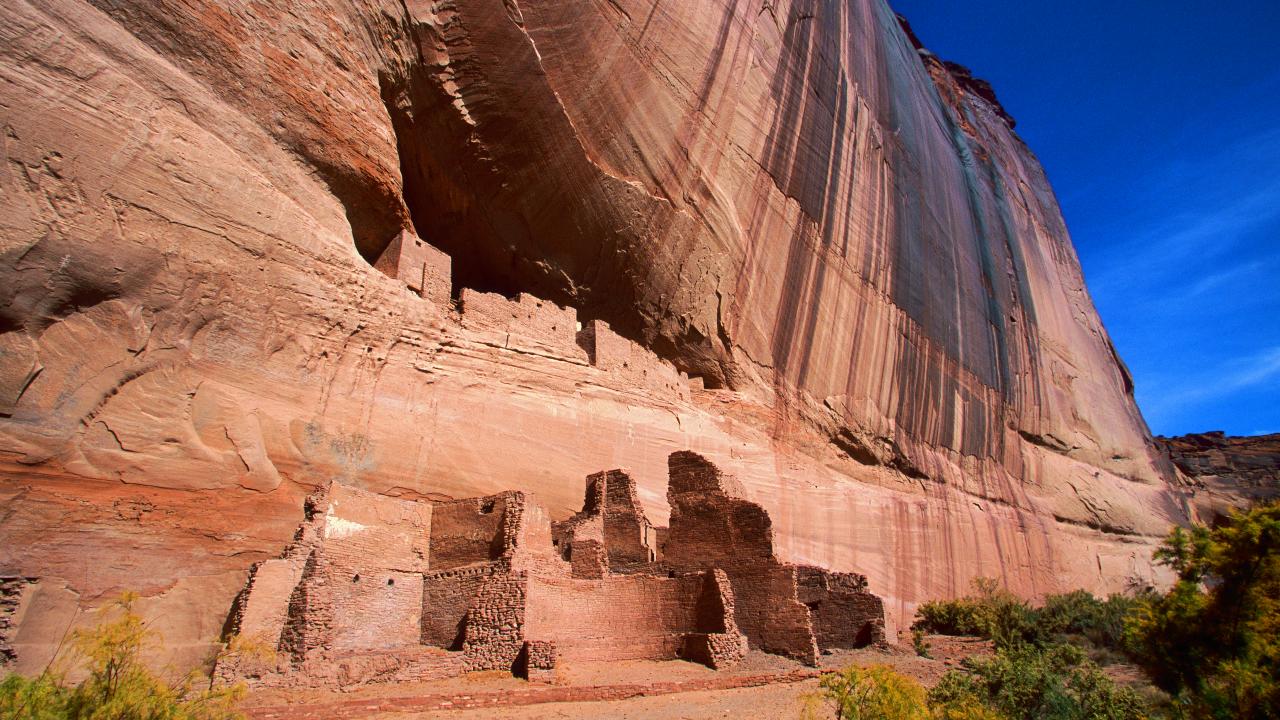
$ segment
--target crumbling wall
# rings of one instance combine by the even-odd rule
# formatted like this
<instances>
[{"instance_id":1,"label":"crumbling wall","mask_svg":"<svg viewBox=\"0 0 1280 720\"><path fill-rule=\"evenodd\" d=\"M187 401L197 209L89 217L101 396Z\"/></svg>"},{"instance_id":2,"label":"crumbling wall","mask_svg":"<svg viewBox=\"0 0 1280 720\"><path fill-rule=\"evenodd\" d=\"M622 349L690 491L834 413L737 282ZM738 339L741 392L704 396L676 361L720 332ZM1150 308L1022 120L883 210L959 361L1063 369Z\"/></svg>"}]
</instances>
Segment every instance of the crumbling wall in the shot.
<instances>
[{"instance_id":1,"label":"crumbling wall","mask_svg":"<svg viewBox=\"0 0 1280 720\"><path fill-rule=\"evenodd\" d=\"M618 469L587 476L583 510L569 519L553 526L554 543L561 549L561 556L573 562L576 572L583 577L600 577L594 569L598 563L596 556L603 553L607 567L612 572L638 571L657 560L657 532L646 516L638 497L634 480L623 470Z\"/></svg>"},{"instance_id":2,"label":"crumbling wall","mask_svg":"<svg viewBox=\"0 0 1280 720\"><path fill-rule=\"evenodd\" d=\"M503 522L507 507L506 496L473 498L435 504L432 509L432 529L429 542L429 567L433 570L441 570L489 562L501 557L505 548L503 534Z\"/></svg>"},{"instance_id":3,"label":"crumbling wall","mask_svg":"<svg viewBox=\"0 0 1280 720\"><path fill-rule=\"evenodd\" d=\"M885 642L883 603L879 597L867 591L866 576L849 573L835 573L817 567L802 566L797 568L798 599L810 609L815 637L821 649L855 648Z\"/></svg>"},{"instance_id":4,"label":"crumbling wall","mask_svg":"<svg viewBox=\"0 0 1280 720\"><path fill-rule=\"evenodd\" d=\"M795 569L779 562L774 555L772 522L764 508L741 498L745 493L736 480L696 453L681 451L669 456L668 501L671 507L671 521L664 548L666 564L679 569L722 569L729 579L736 600L735 619L753 647L812 664L816 663L818 651L808 608L798 600Z\"/></svg>"},{"instance_id":5,"label":"crumbling wall","mask_svg":"<svg viewBox=\"0 0 1280 720\"><path fill-rule=\"evenodd\" d=\"M563 659L573 661L639 659L672 659L680 657L685 635L699 631L698 601L704 581L700 574L672 578L656 575L635 574L611 576L593 580L562 577L534 576L529 579L526 635L529 639L554 641Z\"/></svg>"}]
</instances>

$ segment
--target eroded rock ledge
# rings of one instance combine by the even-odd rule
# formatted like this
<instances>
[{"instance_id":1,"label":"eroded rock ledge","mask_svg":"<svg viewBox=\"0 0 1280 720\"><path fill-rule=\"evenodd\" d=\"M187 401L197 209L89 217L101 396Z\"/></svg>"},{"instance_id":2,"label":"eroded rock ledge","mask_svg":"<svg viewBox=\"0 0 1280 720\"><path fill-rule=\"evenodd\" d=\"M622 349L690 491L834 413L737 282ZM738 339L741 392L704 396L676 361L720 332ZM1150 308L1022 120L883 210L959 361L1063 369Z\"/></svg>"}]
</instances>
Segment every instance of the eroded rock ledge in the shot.
<instances>
[{"instance_id":1,"label":"eroded rock ledge","mask_svg":"<svg viewBox=\"0 0 1280 720\"><path fill-rule=\"evenodd\" d=\"M1158 437L1157 442L1170 456L1173 463L1186 477L1194 490L1194 502L1203 520L1210 521L1231 511L1280 497L1280 434L1238 437L1226 435L1222 430L1174 437Z\"/></svg>"}]
</instances>

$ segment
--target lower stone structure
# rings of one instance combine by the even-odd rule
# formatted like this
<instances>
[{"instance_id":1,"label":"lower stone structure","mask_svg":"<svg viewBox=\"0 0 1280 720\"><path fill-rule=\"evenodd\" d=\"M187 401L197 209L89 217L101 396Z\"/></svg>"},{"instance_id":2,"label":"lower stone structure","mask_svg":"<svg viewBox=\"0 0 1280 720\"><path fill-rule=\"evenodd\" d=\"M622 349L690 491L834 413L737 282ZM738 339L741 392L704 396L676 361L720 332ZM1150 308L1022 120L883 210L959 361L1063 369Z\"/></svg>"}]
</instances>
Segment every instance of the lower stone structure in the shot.
<instances>
[{"instance_id":1,"label":"lower stone structure","mask_svg":"<svg viewBox=\"0 0 1280 720\"><path fill-rule=\"evenodd\" d=\"M230 632L276 653L231 653L218 664L218 677L263 686L336 685L427 680L477 670L506 670L536 681L553 681L559 662L682 658L722 669L739 662L750 646L813 664L823 649L855 647L883 641L884 612L880 599L867 591L865 577L781 563L774 557L771 520L762 508L744 499L736 482L696 453L680 452L670 457L671 528L654 527L640 507L633 480L621 469L589 476L583 511L563 522L552 523L540 506L521 491L447 502L423 502L391 498L333 483L310 496L295 540L280 558L256 565L227 622Z\"/></svg>"}]
</instances>

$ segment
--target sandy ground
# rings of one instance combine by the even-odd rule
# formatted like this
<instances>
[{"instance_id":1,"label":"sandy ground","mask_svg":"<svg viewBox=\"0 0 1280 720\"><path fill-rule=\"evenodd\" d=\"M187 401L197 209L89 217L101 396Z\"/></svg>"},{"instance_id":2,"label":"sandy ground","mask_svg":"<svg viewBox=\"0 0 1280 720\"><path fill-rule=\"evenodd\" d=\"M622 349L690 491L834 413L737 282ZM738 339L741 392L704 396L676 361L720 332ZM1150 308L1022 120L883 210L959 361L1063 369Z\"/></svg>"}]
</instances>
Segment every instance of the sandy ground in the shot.
<instances>
[{"instance_id":1,"label":"sandy ground","mask_svg":"<svg viewBox=\"0 0 1280 720\"><path fill-rule=\"evenodd\" d=\"M388 720L477 720L481 718L544 720L586 720L592 718L616 718L622 720L660 720L677 719L700 720L716 718L747 718L755 720L778 718L799 718L804 702L804 696L818 691L818 680L810 680L805 682L730 690L690 692L606 702L573 702L499 708L419 713L386 713L368 716Z\"/></svg>"},{"instance_id":2,"label":"sandy ground","mask_svg":"<svg viewBox=\"0 0 1280 720\"><path fill-rule=\"evenodd\" d=\"M817 678L786 682L783 678L807 671L799 664L776 656L752 652L740 666L719 673L694 663L637 661L586 664L561 668L554 685L524 682L505 673L474 673L466 676L427 683L369 686L346 692L307 690L257 692L248 699L250 717L274 718L303 717L351 717L392 720L473 720L479 718L581 719L618 718L638 720L736 718L797 718L819 689ZM990 654L990 643L972 638L930 636L931 658L918 657L908 643L889 648L845 651L822 657L821 670L835 670L852 665L886 664L930 687L965 656ZM656 688L653 692L622 700L542 702L475 709L423 710L410 707L385 709L398 701L429 696L453 698L460 706L480 695L518 695L564 688L578 688L589 694L624 685ZM762 676L779 680L755 687L670 692L656 689L673 682L696 684ZM265 714L255 709L269 708L277 712Z\"/></svg>"}]
</instances>

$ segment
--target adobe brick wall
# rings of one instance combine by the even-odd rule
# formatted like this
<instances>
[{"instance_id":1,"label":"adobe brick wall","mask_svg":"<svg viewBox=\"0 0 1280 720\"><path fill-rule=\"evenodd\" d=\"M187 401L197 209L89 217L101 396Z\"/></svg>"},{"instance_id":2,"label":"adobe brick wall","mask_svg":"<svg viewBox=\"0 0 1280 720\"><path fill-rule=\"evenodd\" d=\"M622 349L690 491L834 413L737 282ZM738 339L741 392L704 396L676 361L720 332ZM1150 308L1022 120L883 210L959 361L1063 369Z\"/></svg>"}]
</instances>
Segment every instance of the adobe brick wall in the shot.
<instances>
[{"instance_id":1,"label":"adobe brick wall","mask_svg":"<svg viewBox=\"0 0 1280 720\"><path fill-rule=\"evenodd\" d=\"M402 230L400 234L391 242L375 262L374 267L390 277L401 280L412 290L424 298L441 305L446 305L451 301L452 261L450 256L426 242L409 230Z\"/></svg>"},{"instance_id":2,"label":"adobe brick wall","mask_svg":"<svg viewBox=\"0 0 1280 720\"><path fill-rule=\"evenodd\" d=\"M737 481L697 454L682 451L669 456L671 528L655 528L645 516L630 476L618 469L587 477L583 512L554 525L539 504L522 491L434 504L405 501L333 484L306 499L306 519L283 557L257 565L233 610L234 631L273 638L283 657L274 667L226 662L218 667L219 678L247 677L259 685L346 685L442 676L472 670L505 670L548 679L560 662L684 658L720 668L739 662L749 646L814 664L820 647L854 647L883 639L883 606L860 575L782 564L773 554L773 526L766 510L746 499Z\"/></svg>"},{"instance_id":3,"label":"adobe brick wall","mask_svg":"<svg viewBox=\"0 0 1280 720\"><path fill-rule=\"evenodd\" d=\"M593 365L602 371L614 374L626 385L640 391L672 396L688 401L690 397L690 383L687 376L646 348L615 333L605 321L591 320L584 323L582 331L578 335L578 341L586 350Z\"/></svg>"},{"instance_id":4,"label":"adobe brick wall","mask_svg":"<svg viewBox=\"0 0 1280 720\"><path fill-rule=\"evenodd\" d=\"M507 511L508 498L504 496L473 498L432 505L432 525L429 540L429 567L433 570L442 570L497 560L504 552L503 521Z\"/></svg>"},{"instance_id":5,"label":"adobe brick wall","mask_svg":"<svg viewBox=\"0 0 1280 720\"><path fill-rule=\"evenodd\" d=\"M668 501L671 507L671 521L664 548L665 564L682 569L721 569L729 579L736 600L735 615L737 623L753 647L815 665L819 652L808 608L798 600L795 568L781 564L774 555L772 522L764 508L743 499L741 485L702 456L682 450L669 456Z\"/></svg>"},{"instance_id":6,"label":"adobe brick wall","mask_svg":"<svg viewBox=\"0 0 1280 720\"><path fill-rule=\"evenodd\" d=\"M522 293L513 300L498 294L481 292L466 288L460 293L461 323L464 328L474 331L482 341L504 348L569 360L585 365L589 363L588 352L577 343L578 328L577 309L570 307L561 307L553 302Z\"/></svg>"}]
</instances>

